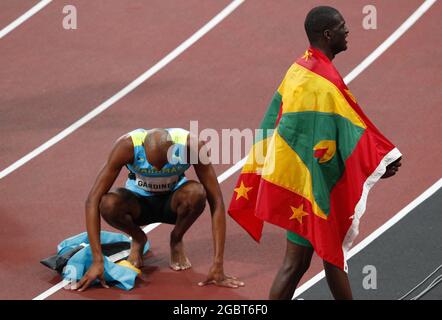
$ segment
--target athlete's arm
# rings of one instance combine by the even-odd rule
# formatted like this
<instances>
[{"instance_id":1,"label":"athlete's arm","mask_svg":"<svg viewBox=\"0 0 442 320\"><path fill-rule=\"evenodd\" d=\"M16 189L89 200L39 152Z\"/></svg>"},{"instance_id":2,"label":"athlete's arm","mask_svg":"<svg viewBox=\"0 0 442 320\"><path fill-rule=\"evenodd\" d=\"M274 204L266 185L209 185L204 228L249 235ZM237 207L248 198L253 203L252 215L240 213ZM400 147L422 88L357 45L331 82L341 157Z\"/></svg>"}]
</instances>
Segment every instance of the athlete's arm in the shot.
<instances>
[{"instance_id":1,"label":"athlete's arm","mask_svg":"<svg viewBox=\"0 0 442 320\"><path fill-rule=\"evenodd\" d=\"M93 186L88 195L85 206L86 224L87 231L93 258L93 263L86 274L83 277L75 288L81 291L85 290L97 277L103 286L107 287L104 280L104 274L103 257L101 249L100 234L101 228L99 207L102 196L106 194L110 189L118 176L123 166L133 161L133 146L129 136L122 136L115 144L108 159L100 171Z\"/></svg>"},{"instance_id":2,"label":"athlete's arm","mask_svg":"<svg viewBox=\"0 0 442 320\"><path fill-rule=\"evenodd\" d=\"M194 164L194 168L200 182L206 190L207 198L210 208L212 220L212 230L214 245L214 257L213 264L209 272L207 279L198 285L214 284L234 288L245 285L233 277L229 277L224 274L223 265L224 249L226 233L226 221L225 208L221 190L213 167L209 160L207 156L207 152L204 142L193 142L197 147L199 158L194 158L199 159L198 163Z\"/></svg>"}]
</instances>

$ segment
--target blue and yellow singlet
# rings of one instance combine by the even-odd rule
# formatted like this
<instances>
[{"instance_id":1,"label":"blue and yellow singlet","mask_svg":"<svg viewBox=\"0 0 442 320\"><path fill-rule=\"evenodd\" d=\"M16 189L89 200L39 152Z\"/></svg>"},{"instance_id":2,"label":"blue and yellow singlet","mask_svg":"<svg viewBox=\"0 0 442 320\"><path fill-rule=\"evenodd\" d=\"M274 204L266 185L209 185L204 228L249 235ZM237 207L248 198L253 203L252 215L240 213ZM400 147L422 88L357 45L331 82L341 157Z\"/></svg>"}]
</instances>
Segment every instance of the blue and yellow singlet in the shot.
<instances>
[{"instance_id":1,"label":"blue and yellow singlet","mask_svg":"<svg viewBox=\"0 0 442 320\"><path fill-rule=\"evenodd\" d=\"M179 128L170 128L166 129L174 142L171 151L172 157L166 165L159 171L147 161L146 151L144 146L144 142L148 131L144 129L137 129L129 133L134 146L134 163L126 165L130 172L128 180L126 182L126 188L143 196L153 196L159 193L168 192L173 192L186 182L187 180L184 174L190 167L185 158L186 153L185 151L187 139L189 131Z\"/></svg>"}]
</instances>

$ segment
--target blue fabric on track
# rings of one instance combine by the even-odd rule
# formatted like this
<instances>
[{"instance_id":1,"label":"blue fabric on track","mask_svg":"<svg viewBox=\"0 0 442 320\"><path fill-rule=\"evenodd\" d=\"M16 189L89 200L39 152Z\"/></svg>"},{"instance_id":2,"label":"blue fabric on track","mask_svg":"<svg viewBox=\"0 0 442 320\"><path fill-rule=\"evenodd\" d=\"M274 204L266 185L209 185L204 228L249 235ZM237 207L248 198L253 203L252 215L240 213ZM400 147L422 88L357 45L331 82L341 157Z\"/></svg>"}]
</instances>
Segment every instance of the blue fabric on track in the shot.
<instances>
[{"instance_id":1,"label":"blue fabric on track","mask_svg":"<svg viewBox=\"0 0 442 320\"><path fill-rule=\"evenodd\" d=\"M85 247L70 258L62 274L64 280L79 281L90 267L93 261L92 253L89 244L87 233L85 232L64 240L57 246L58 254L62 254L68 250L72 249L81 245ZM137 273L132 269L118 265L110 260L108 257L104 256L104 275L106 283L117 286L119 288L126 290L131 290L134 286ZM119 242L126 242L130 243L131 241L128 237L122 234L105 231L101 231L101 244L109 244ZM150 242L148 241L144 248L144 255L150 248ZM95 280L94 284L100 281Z\"/></svg>"}]
</instances>

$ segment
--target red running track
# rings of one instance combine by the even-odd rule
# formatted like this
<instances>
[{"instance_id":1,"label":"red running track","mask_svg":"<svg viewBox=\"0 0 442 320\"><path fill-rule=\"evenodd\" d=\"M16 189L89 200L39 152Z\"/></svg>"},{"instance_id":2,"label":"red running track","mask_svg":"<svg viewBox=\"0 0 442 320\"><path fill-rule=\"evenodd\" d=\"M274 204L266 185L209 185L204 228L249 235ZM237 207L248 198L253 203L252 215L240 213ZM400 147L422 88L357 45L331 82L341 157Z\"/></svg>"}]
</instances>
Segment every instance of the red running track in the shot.
<instances>
[{"instance_id":1,"label":"red running track","mask_svg":"<svg viewBox=\"0 0 442 320\"><path fill-rule=\"evenodd\" d=\"M54 253L57 244L67 237L84 231L84 200L115 139L136 127L189 127L189 120L198 120L200 129L208 127L216 129L257 127L273 93L291 62L304 51L307 44L302 23L306 13L317 1L286 1L246 1L235 12L169 65L115 105L59 143L0 181L0 250L1 254L0 277L4 289L0 293L1 299L31 299L59 282L61 278L38 263L40 259ZM1 63L0 82L0 168L3 169L59 132L121 89L186 39L227 5L229 1L154 1L147 7L144 1L77 1L52 3L0 41ZM437 3L400 40L349 85L366 112L383 132L397 145L404 155L404 165L398 177L381 182L371 193L366 214L361 226L360 241L440 178L442 152L432 142L439 134L441 92L435 88L441 83L440 62L435 59L442 51L436 44L441 35L438 26L441 4ZM284 230L267 225L261 244L256 244L232 220L228 219L225 261L225 272L246 281L246 287L235 290L215 287L198 288L197 283L203 280L211 263L212 251L210 219L208 210L185 236L187 253L193 265L193 269L177 273L168 268L168 235L172 226L162 225L148 234L153 248L145 260L146 267L134 290L127 292L117 289L93 288L83 293L60 290L49 299L266 299L273 278L282 260L285 248ZM420 5L422 1L373 1L378 11L378 31L362 30L362 7L367 3L359 1L328 1L342 12L350 29L349 49L336 58L336 65L343 75L347 74L386 38ZM63 4L76 4L79 15L79 30L66 31L61 26ZM237 173L221 185L226 205L230 201ZM321 270L320 260L315 258L303 282ZM216 165L216 171L220 175L229 165ZM116 183L121 186L125 178L124 171ZM11 9L9 19L14 20L17 12ZM103 221L104 229L111 230Z\"/></svg>"},{"instance_id":2,"label":"red running track","mask_svg":"<svg viewBox=\"0 0 442 320\"><path fill-rule=\"evenodd\" d=\"M4 0L0 2L0 30L1 30L23 14L40 1L37 0Z\"/></svg>"}]
</instances>

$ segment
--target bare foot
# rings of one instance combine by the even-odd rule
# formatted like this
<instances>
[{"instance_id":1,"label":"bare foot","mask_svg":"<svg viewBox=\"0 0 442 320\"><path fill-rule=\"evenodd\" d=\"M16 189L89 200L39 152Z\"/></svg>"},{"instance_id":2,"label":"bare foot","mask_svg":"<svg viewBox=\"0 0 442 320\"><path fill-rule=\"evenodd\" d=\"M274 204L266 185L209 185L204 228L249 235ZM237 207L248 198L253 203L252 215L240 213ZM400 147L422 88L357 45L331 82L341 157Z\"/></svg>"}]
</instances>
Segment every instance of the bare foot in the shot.
<instances>
[{"instance_id":1,"label":"bare foot","mask_svg":"<svg viewBox=\"0 0 442 320\"><path fill-rule=\"evenodd\" d=\"M133 238L132 240L130 253L127 259L131 264L140 269L143 265L143 255L144 247L147 241L147 237L143 232L143 237L142 235L140 239L137 239Z\"/></svg>"},{"instance_id":2,"label":"bare foot","mask_svg":"<svg viewBox=\"0 0 442 320\"><path fill-rule=\"evenodd\" d=\"M171 244L171 255L170 266L173 270L177 271L189 269L191 266L191 264L189 260L186 256L184 252L184 249L183 242L181 241L175 244Z\"/></svg>"}]
</instances>

